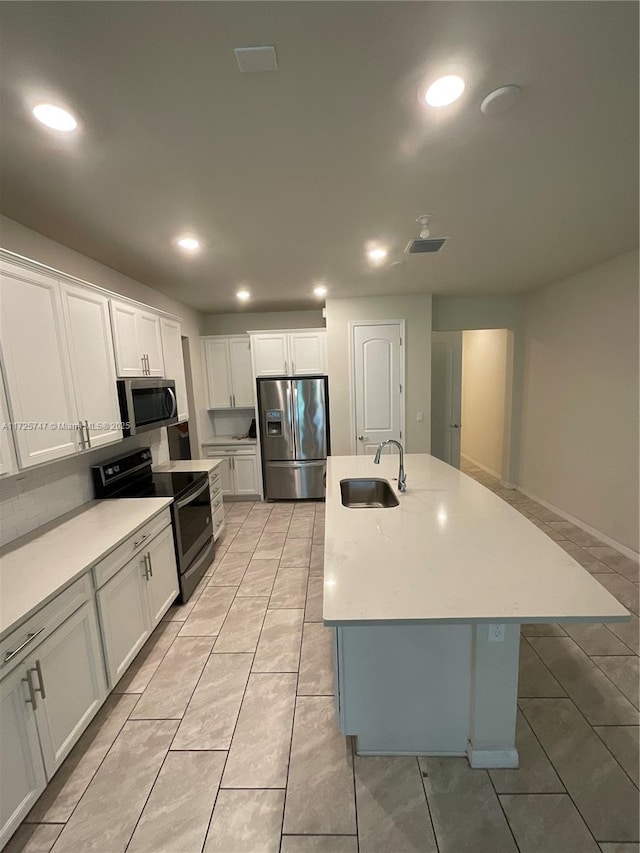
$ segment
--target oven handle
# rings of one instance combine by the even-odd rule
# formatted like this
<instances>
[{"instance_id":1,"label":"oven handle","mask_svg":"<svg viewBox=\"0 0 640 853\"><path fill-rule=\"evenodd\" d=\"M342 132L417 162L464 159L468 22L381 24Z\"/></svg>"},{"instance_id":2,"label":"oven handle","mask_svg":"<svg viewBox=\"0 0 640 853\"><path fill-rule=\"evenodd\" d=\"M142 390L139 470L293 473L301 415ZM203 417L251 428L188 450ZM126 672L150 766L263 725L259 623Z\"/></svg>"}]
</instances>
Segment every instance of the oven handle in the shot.
<instances>
[{"instance_id":1,"label":"oven handle","mask_svg":"<svg viewBox=\"0 0 640 853\"><path fill-rule=\"evenodd\" d=\"M176 396L174 391L172 387L167 387L167 390L170 395L172 399L172 410L169 416L171 418L175 417L177 413L177 401Z\"/></svg>"},{"instance_id":2,"label":"oven handle","mask_svg":"<svg viewBox=\"0 0 640 853\"><path fill-rule=\"evenodd\" d=\"M187 571L183 576L185 578L190 576L201 567L204 562L209 558L214 547L214 541L212 536L208 545L204 546L202 556L198 559L197 563L190 565Z\"/></svg>"},{"instance_id":3,"label":"oven handle","mask_svg":"<svg viewBox=\"0 0 640 853\"><path fill-rule=\"evenodd\" d=\"M196 498L209 488L208 478L205 478L205 481L202 487L201 487L196 491L188 495L184 498L176 502L176 507L180 509L192 502Z\"/></svg>"}]
</instances>

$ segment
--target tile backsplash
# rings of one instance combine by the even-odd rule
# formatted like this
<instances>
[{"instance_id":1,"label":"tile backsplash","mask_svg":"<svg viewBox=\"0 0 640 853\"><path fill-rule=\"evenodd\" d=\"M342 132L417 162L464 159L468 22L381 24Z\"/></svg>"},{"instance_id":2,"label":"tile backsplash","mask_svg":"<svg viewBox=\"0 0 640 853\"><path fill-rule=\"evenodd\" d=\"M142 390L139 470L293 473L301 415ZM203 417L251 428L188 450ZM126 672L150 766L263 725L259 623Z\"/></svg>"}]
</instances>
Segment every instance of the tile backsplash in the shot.
<instances>
[{"instance_id":1,"label":"tile backsplash","mask_svg":"<svg viewBox=\"0 0 640 853\"><path fill-rule=\"evenodd\" d=\"M169 461L169 454L166 427L126 439L122 442L55 462L36 467L0 480L0 545L4 545L46 523L93 499L93 488L90 467L105 460L142 446L149 446L152 451L154 465Z\"/></svg>"}]
</instances>

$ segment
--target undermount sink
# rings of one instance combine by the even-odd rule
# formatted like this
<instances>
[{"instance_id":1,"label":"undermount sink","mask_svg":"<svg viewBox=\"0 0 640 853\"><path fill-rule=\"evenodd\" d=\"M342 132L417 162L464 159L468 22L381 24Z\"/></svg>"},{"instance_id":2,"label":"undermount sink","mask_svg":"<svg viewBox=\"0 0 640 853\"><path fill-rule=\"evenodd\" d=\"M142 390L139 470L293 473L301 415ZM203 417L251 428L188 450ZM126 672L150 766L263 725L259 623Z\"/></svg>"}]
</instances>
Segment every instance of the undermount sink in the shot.
<instances>
[{"instance_id":1,"label":"undermount sink","mask_svg":"<svg viewBox=\"0 0 640 853\"><path fill-rule=\"evenodd\" d=\"M389 483L385 480L376 478L349 478L340 481L341 499L344 506L350 508L389 508L398 506L399 502Z\"/></svg>"}]
</instances>

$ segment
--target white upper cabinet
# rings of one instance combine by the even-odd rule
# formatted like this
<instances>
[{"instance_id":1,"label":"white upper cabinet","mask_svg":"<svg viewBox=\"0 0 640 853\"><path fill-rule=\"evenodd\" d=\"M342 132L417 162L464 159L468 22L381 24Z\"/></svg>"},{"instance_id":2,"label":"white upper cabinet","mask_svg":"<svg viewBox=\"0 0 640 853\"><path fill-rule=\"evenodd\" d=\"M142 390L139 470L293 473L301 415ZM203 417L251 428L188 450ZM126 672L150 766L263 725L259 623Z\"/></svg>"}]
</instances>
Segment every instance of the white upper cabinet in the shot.
<instances>
[{"instance_id":1,"label":"white upper cabinet","mask_svg":"<svg viewBox=\"0 0 640 853\"><path fill-rule=\"evenodd\" d=\"M178 321L162 317L160 322L163 358L166 378L175 380L178 422L186 421L189 416L185 370L183 355L181 331Z\"/></svg>"},{"instance_id":2,"label":"white upper cabinet","mask_svg":"<svg viewBox=\"0 0 640 853\"><path fill-rule=\"evenodd\" d=\"M206 373L208 409L254 408L253 379L251 365L251 350L249 336L234 336L206 337L202 339Z\"/></svg>"},{"instance_id":3,"label":"white upper cabinet","mask_svg":"<svg viewBox=\"0 0 640 853\"><path fill-rule=\"evenodd\" d=\"M156 314L142 310L134 305L111 299L111 315L117 372L118 376L123 378L143 376L164 377L164 370L160 324L160 317Z\"/></svg>"},{"instance_id":4,"label":"white upper cabinet","mask_svg":"<svg viewBox=\"0 0 640 853\"><path fill-rule=\"evenodd\" d=\"M320 374L326 374L326 331L321 329L286 332L259 332L251 334L251 345L256 376L286 376Z\"/></svg>"},{"instance_id":5,"label":"white upper cabinet","mask_svg":"<svg viewBox=\"0 0 640 853\"><path fill-rule=\"evenodd\" d=\"M110 327L108 299L97 291L64 283L61 287L63 313L65 318L76 411L75 417L85 428L83 438L89 447L99 447L122 439L122 429L117 426L121 420L117 393L114 354Z\"/></svg>"},{"instance_id":6,"label":"white upper cabinet","mask_svg":"<svg viewBox=\"0 0 640 853\"><path fill-rule=\"evenodd\" d=\"M1 369L0 371L0 476L15 473L18 469L12 430L9 428L10 422L10 418L3 379Z\"/></svg>"},{"instance_id":7,"label":"white upper cabinet","mask_svg":"<svg viewBox=\"0 0 640 853\"><path fill-rule=\"evenodd\" d=\"M310 331L296 332L289 335L289 349L291 365L291 375L301 375L326 373L326 332Z\"/></svg>"},{"instance_id":8,"label":"white upper cabinet","mask_svg":"<svg viewBox=\"0 0 640 853\"><path fill-rule=\"evenodd\" d=\"M64 330L58 281L38 273L3 264L0 273L0 341L7 393L13 420L28 425L13 431L20 468L28 467L76 453L81 449L79 430L64 428L77 421Z\"/></svg>"}]
</instances>

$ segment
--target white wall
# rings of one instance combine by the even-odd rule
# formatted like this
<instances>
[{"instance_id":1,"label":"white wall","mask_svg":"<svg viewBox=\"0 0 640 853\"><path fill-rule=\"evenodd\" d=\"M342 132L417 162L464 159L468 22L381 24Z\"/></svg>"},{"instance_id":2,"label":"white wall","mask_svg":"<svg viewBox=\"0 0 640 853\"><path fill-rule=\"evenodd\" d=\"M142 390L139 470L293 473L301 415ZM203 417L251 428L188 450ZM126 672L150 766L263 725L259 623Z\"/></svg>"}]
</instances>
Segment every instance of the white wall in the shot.
<instances>
[{"instance_id":1,"label":"white wall","mask_svg":"<svg viewBox=\"0 0 640 853\"><path fill-rule=\"evenodd\" d=\"M199 312L155 290L63 245L51 240L36 232L4 216L0 216L0 247L148 305L180 317L182 335L188 337L195 398L197 413L190 412L190 427L193 449L199 447L199 432L210 433L211 429L205 412L203 370L199 339L203 317Z\"/></svg>"},{"instance_id":2,"label":"white wall","mask_svg":"<svg viewBox=\"0 0 640 853\"><path fill-rule=\"evenodd\" d=\"M430 444L431 350L431 296L427 294L344 299L328 299L326 303L326 315L332 454L337 455L352 453L351 419L353 406L350 396L349 355L349 321L406 320L405 356L406 364L405 378L406 392L406 433L405 447L408 452L429 452ZM417 411L424 412L424 422L416 422Z\"/></svg>"},{"instance_id":3,"label":"white wall","mask_svg":"<svg viewBox=\"0 0 640 853\"><path fill-rule=\"evenodd\" d=\"M505 408L507 401L507 360L509 352L509 332L505 329L463 331L461 442L461 454L502 478L505 444Z\"/></svg>"},{"instance_id":4,"label":"white wall","mask_svg":"<svg viewBox=\"0 0 640 853\"><path fill-rule=\"evenodd\" d=\"M203 316L202 335L219 335L242 334L249 330L297 329L308 328L322 328L326 325L320 308L316 310L273 312L239 312L231 314L211 314Z\"/></svg>"},{"instance_id":5,"label":"white wall","mask_svg":"<svg viewBox=\"0 0 640 853\"><path fill-rule=\"evenodd\" d=\"M638 551L638 411L638 252L631 252L553 285L527 293L524 305L524 377L519 483L529 492L628 547Z\"/></svg>"}]
</instances>

